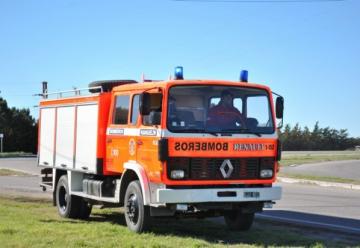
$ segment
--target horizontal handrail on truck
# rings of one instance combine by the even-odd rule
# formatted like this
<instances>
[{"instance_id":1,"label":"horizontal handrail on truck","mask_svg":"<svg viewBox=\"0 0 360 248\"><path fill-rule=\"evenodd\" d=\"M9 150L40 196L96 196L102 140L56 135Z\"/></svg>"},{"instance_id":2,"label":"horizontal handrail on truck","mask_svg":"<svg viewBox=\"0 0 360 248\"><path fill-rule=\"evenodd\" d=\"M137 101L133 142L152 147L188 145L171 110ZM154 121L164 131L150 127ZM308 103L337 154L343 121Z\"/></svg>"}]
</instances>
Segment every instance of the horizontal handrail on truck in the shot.
<instances>
[{"instance_id":1,"label":"horizontal handrail on truck","mask_svg":"<svg viewBox=\"0 0 360 248\"><path fill-rule=\"evenodd\" d=\"M103 93L103 89L102 86L94 86L96 87L79 88L75 88L72 90L63 91L47 93L36 94L35 96L41 96L45 99L49 98L47 97L53 95L57 95L57 98L60 98L67 97L63 95L69 93L74 93L74 94L70 96L66 96L69 97L78 96L82 95L81 92L86 91L88 91L89 94L91 94L90 90L99 90L100 93Z\"/></svg>"}]
</instances>

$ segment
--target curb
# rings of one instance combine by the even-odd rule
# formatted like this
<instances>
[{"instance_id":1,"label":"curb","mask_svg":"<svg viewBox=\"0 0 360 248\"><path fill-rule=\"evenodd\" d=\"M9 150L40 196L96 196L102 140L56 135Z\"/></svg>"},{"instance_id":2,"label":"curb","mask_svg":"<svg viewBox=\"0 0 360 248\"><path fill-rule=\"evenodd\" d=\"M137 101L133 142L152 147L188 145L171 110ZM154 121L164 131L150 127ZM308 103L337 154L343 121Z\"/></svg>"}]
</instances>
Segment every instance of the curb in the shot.
<instances>
[{"instance_id":1,"label":"curb","mask_svg":"<svg viewBox=\"0 0 360 248\"><path fill-rule=\"evenodd\" d=\"M356 190L360 190L360 185L355 184L341 183L331 182L312 180L302 179L298 179L282 177L277 177L278 181L278 182L291 183L310 184L311 184L324 187L333 187L349 189Z\"/></svg>"},{"instance_id":2,"label":"curb","mask_svg":"<svg viewBox=\"0 0 360 248\"><path fill-rule=\"evenodd\" d=\"M0 156L0 159L17 158L35 158L38 156L34 154L29 154L27 155L22 155L6 156Z\"/></svg>"}]
</instances>

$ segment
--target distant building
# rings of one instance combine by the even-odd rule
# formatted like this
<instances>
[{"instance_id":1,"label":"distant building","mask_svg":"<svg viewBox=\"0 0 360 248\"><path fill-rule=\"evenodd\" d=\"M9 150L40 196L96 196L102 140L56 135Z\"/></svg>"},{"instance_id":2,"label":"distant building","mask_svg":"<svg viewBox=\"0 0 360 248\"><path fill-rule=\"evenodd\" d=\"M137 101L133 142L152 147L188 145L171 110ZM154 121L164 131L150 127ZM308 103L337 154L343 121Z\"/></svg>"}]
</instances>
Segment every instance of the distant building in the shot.
<instances>
[{"instance_id":1,"label":"distant building","mask_svg":"<svg viewBox=\"0 0 360 248\"><path fill-rule=\"evenodd\" d=\"M355 147L355 151L360 151L360 145L356 146Z\"/></svg>"}]
</instances>

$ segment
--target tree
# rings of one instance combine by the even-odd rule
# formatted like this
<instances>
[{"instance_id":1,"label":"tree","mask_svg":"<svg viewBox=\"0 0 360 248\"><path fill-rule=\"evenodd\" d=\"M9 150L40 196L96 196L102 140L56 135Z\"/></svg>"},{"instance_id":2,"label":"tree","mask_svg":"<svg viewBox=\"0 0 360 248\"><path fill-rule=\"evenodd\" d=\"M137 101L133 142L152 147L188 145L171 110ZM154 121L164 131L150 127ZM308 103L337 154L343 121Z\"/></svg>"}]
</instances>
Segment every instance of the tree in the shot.
<instances>
[{"instance_id":1,"label":"tree","mask_svg":"<svg viewBox=\"0 0 360 248\"><path fill-rule=\"evenodd\" d=\"M37 125L35 120L30 114L29 109L25 109L9 108L7 104L6 100L0 97L0 132L4 134L4 152L22 151L36 153L37 135Z\"/></svg>"},{"instance_id":2,"label":"tree","mask_svg":"<svg viewBox=\"0 0 360 248\"><path fill-rule=\"evenodd\" d=\"M298 123L292 128L289 124L285 125L284 131L280 133L280 138L282 141L283 146L283 150L340 150L351 149L360 144L360 138L350 138L346 129L342 129L338 130L328 127L322 128L319 125L317 121L312 131L307 127L301 128Z\"/></svg>"}]
</instances>

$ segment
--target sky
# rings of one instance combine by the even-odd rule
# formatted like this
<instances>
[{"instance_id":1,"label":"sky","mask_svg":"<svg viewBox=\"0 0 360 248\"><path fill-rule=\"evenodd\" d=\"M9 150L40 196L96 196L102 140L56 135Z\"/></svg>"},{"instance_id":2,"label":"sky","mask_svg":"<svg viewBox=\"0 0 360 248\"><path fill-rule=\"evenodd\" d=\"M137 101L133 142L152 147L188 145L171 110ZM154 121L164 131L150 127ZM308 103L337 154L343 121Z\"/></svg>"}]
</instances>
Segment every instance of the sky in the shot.
<instances>
[{"instance_id":1,"label":"sky","mask_svg":"<svg viewBox=\"0 0 360 248\"><path fill-rule=\"evenodd\" d=\"M89 82L108 79L131 79L140 80L143 72L148 79L168 79L175 66L183 66L185 79L220 79L238 81L241 69L249 70L249 81L270 86L272 90L285 97L285 123L313 127L318 120L321 127L343 128L348 130L350 136L360 137L360 81L358 77L360 70L360 0L328 1L317 0L292 2L269 2L233 0L204 1L140 0L125 1L107 0L0 0L0 97L5 98L11 107L28 108L37 119L39 98L31 95L41 92L41 81L49 82L49 91L69 90L73 87L86 87Z\"/></svg>"}]
</instances>

